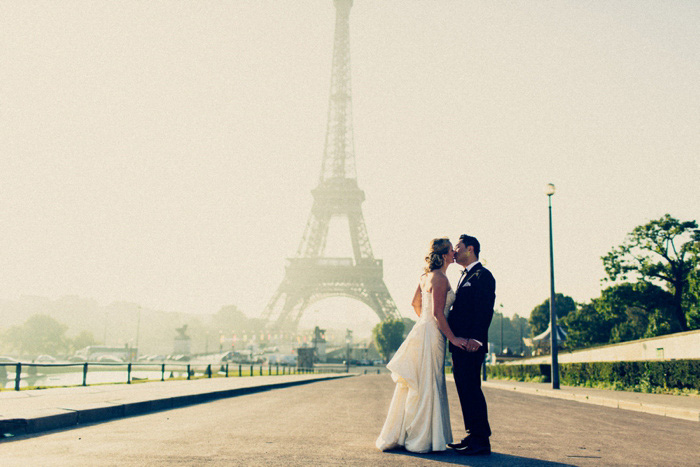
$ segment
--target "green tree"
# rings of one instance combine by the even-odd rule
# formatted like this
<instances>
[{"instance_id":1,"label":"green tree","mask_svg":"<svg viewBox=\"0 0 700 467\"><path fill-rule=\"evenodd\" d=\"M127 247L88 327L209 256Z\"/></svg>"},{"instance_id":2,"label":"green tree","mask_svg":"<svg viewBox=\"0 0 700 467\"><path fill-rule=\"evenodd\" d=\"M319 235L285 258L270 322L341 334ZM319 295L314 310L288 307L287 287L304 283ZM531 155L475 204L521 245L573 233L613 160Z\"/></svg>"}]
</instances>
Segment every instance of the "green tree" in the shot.
<instances>
[{"instance_id":1,"label":"green tree","mask_svg":"<svg viewBox=\"0 0 700 467\"><path fill-rule=\"evenodd\" d=\"M673 315L679 329L684 331L689 329L684 303L688 303L690 287L693 274L697 272L700 237L700 231L695 221L680 221L666 214L660 219L635 227L622 244L614 249L602 258L609 281L627 280L631 274L646 282L666 285L673 296Z\"/></svg>"},{"instance_id":2,"label":"green tree","mask_svg":"<svg viewBox=\"0 0 700 467\"><path fill-rule=\"evenodd\" d=\"M673 320L673 298L671 294L660 287L646 282L632 283L622 283L603 290L600 298L596 302L596 306L599 312L603 313L612 325L611 331L610 342L614 343L670 333ZM650 329L650 321L653 317L656 324Z\"/></svg>"},{"instance_id":3,"label":"green tree","mask_svg":"<svg viewBox=\"0 0 700 467\"><path fill-rule=\"evenodd\" d=\"M416 323L416 321L412 319L408 318L403 318L401 319L404 325L403 334L404 338L406 337Z\"/></svg>"},{"instance_id":4,"label":"green tree","mask_svg":"<svg viewBox=\"0 0 700 467\"><path fill-rule=\"evenodd\" d=\"M588 304L583 305L577 310L572 312L562 320L562 325L566 326L568 334L567 346L571 348L581 348L610 343L620 342L670 333L670 325L673 319L672 308L672 297L670 293L655 285L642 282L626 283L614 285L603 290L600 297L594 299Z\"/></svg>"},{"instance_id":5,"label":"green tree","mask_svg":"<svg viewBox=\"0 0 700 467\"><path fill-rule=\"evenodd\" d=\"M515 314L510 320L511 326L515 331L517 338L514 343L508 344L511 348L519 354L526 354L529 352L522 339L532 335L532 331L527 318L519 316L518 314Z\"/></svg>"},{"instance_id":6,"label":"green tree","mask_svg":"<svg viewBox=\"0 0 700 467\"><path fill-rule=\"evenodd\" d=\"M548 328L550 320L549 299L548 297L543 303L535 307L530 314L529 322L533 335L535 336L542 333ZM558 293L555 296L555 309L557 318L563 318L576 309L576 303L571 297Z\"/></svg>"},{"instance_id":7,"label":"green tree","mask_svg":"<svg viewBox=\"0 0 700 467\"><path fill-rule=\"evenodd\" d=\"M82 349L88 346L92 346L98 343L91 331L82 330L76 337L72 339L71 346L74 351Z\"/></svg>"},{"instance_id":8,"label":"green tree","mask_svg":"<svg viewBox=\"0 0 700 467\"><path fill-rule=\"evenodd\" d=\"M12 348L18 350L20 354L47 354L56 355L64 353L68 350L69 342L65 335L67 326L59 322L50 316L41 314L34 314L28 318L24 324L18 326L14 326L8 329L5 334L5 339Z\"/></svg>"},{"instance_id":9,"label":"green tree","mask_svg":"<svg viewBox=\"0 0 700 467\"><path fill-rule=\"evenodd\" d=\"M607 320L605 315L599 312L594 303L595 302L582 305L576 310L568 314L562 321L562 326L566 326L568 335L566 340L567 346L571 349L585 348L590 346L608 343L610 339L611 331L613 325Z\"/></svg>"},{"instance_id":10,"label":"green tree","mask_svg":"<svg viewBox=\"0 0 700 467\"><path fill-rule=\"evenodd\" d=\"M393 353L397 350L403 341L404 322L400 319L391 319L389 320L382 321L375 326L372 331L373 338L376 348L385 360L388 360Z\"/></svg>"},{"instance_id":11,"label":"green tree","mask_svg":"<svg viewBox=\"0 0 700 467\"><path fill-rule=\"evenodd\" d=\"M248 319L244 313L234 305L223 306L212 318L212 329L223 332L226 335L232 332L239 332L248 330Z\"/></svg>"},{"instance_id":12,"label":"green tree","mask_svg":"<svg viewBox=\"0 0 700 467\"><path fill-rule=\"evenodd\" d=\"M495 345L495 352L501 353L508 349L511 353L518 354L525 352L524 344L522 338L527 337L531 331L526 318L521 317L516 314L510 318L505 316L500 312L496 311L488 331L488 339L490 344Z\"/></svg>"},{"instance_id":13,"label":"green tree","mask_svg":"<svg viewBox=\"0 0 700 467\"><path fill-rule=\"evenodd\" d=\"M683 307L686 313L689 329L700 329L700 245L696 245L695 258L696 262L693 269L688 279L688 292L684 297Z\"/></svg>"}]
</instances>

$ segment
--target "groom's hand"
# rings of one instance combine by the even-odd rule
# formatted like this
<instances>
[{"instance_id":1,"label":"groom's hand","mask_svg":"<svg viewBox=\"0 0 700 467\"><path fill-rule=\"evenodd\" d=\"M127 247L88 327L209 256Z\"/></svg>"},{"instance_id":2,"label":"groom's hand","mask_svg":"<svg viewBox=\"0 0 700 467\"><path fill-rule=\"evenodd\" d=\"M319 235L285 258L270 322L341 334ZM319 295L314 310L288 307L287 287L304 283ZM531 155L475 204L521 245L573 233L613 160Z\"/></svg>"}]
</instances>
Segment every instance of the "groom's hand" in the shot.
<instances>
[{"instance_id":1,"label":"groom's hand","mask_svg":"<svg viewBox=\"0 0 700 467\"><path fill-rule=\"evenodd\" d=\"M481 347L480 343L473 339L468 339L465 349L469 352L476 352Z\"/></svg>"}]
</instances>

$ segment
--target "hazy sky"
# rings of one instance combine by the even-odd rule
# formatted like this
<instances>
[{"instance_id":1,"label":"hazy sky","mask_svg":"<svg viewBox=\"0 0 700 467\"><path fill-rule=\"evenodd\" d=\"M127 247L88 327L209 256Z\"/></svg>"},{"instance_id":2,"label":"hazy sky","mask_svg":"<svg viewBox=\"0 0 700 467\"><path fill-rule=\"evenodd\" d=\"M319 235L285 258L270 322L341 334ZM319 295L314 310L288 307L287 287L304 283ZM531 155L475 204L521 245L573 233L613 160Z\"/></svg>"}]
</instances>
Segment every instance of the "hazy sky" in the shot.
<instances>
[{"instance_id":1,"label":"hazy sky","mask_svg":"<svg viewBox=\"0 0 700 467\"><path fill-rule=\"evenodd\" d=\"M259 314L284 276L284 258L295 254L313 201L310 192L318 182L326 126L335 11L331 0L143 2L1 1L0 12L0 300L29 294L57 298L68 293L96 299L103 304L122 299L165 310L212 314L225 304L235 304L252 316ZM482 258L497 278L497 301L506 313L526 315L549 295L549 279L546 182L557 185L554 206L556 290L582 301L598 295L604 273L600 258L635 226L668 213L685 220L700 220L700 3L695 1L579 1L537 2L356 0L351 13L353 104L358 180L367 197L363 210L375 256L384 260L385 282L403 314L411 316L410 301L430 238L471 233L482 241ZM320 320L377 320L367 307L328 300L309 312ZM342 235L335 235L328 255L350 254Z\"/></svg>"}]
</instances>

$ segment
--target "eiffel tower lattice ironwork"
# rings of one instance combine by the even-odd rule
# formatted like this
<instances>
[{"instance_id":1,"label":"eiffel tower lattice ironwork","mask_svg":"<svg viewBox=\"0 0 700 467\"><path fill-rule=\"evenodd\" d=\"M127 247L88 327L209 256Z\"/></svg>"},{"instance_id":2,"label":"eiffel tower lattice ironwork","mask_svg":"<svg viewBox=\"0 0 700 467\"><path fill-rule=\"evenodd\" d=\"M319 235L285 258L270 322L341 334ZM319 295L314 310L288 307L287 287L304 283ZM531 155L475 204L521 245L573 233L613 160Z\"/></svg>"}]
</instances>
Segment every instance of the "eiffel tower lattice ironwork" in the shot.
<instances>
[{"instance_id":1,"label":"eiffel tower lattice ironwork","mask_svg":"<svg viewBox=\"0 0 700 467\"><path fill-rule=\"evenodd\" d=\"M263 317L277 329L296 329L305 309L318 300L330 297L341 296L356 299L366 304L383 320L400 316L396 306L383 280L383 261L374 258L370 244L361 208L366 195L357 185L352 124L349 18L353 0L334 0L336 16L328 123L319 184L312 192L314 200L311 213L295 258L289 258L285 271L285 277L263 312ZM347 217L353 254L353 258L333 258L324 256L330 221L335 216Z\"/></svg>"}]
</instances>

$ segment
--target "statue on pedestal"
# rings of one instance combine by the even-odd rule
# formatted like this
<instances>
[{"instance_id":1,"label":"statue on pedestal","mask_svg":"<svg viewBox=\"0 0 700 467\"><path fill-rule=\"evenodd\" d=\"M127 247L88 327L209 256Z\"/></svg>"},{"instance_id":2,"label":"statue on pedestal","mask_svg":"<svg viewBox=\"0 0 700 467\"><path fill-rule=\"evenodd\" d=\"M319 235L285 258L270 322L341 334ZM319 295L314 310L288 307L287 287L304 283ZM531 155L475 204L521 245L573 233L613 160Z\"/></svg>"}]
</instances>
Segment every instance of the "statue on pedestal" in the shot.
<instances>
[{"instance_id":1,"label":"statue on pedestal","mask_svg":"<svg viewBox=\"0 0 700 467\"><path fill-rule=\"evenodd\" d=\"M183 355L190 355L190 337L186 333L188 325L184 324L181 328L175 328L178 334L174 340L174 354Z\"/></svg>"},{"instance_id":2,"label":"statue on pedestal","mask_svg":"<svg viewBox=\"0 0 700 467\"><path fill-rule=\"evenodd\" d=\"M325 329L320 329L317 325L314 330L314 336L312 340L313 347L317 350L315 354L319 362L326 363L326 348Z\"/></svg>"}]
</instances>

